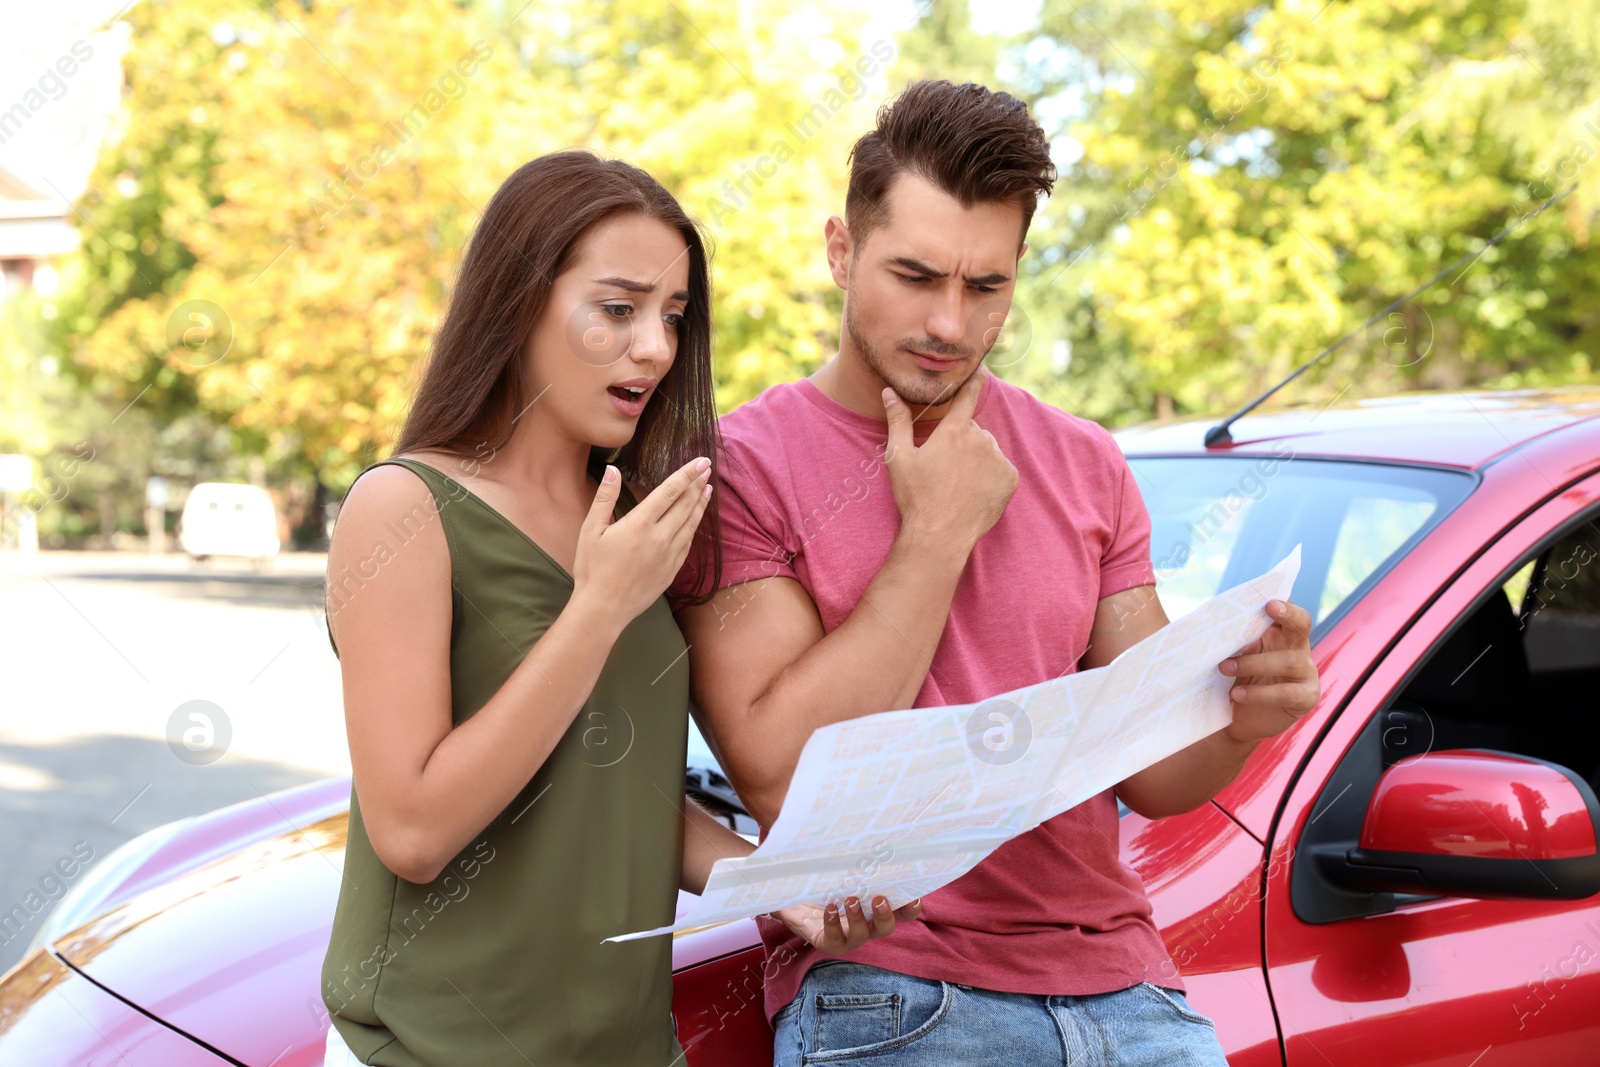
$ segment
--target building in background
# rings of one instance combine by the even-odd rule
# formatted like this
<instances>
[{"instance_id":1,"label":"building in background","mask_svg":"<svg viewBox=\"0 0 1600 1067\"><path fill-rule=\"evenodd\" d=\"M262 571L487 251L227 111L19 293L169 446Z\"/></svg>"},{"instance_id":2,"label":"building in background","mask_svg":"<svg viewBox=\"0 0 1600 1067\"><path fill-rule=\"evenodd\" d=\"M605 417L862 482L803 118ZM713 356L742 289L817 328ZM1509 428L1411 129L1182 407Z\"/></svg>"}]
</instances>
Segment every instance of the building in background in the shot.
<instances>
[{"instance_id":1,"label":"building in background","mask_svg":"<svg viewBox=\"0 0 1600 1067\"><path fill-rule=\"evenodd\" d=\"M71 217L72 207L59 197L42 193L6 168L0 166L0 304L31 288L47 298L54 294L57 274L53 261L78 249L80 237Z\"/></svg>"},{"instance_id":2,"label":"building in background","mask_svg":"<svg viewBox=\"0 0 1600 1067\"><path fill-rule=\"evenodd\" d=\"M60 198L45 195L7 169L0 167L0 307L29 289L46 298L54 295L57 285L56 260L77 250L81 237L69 217L72 207ZM35 465L31 457L19 454L0 455L0 550L15 549L30 553L38 550L38 540L35 510L19 504L19 498L33 486Z\"/></svg>"}]
</instances>

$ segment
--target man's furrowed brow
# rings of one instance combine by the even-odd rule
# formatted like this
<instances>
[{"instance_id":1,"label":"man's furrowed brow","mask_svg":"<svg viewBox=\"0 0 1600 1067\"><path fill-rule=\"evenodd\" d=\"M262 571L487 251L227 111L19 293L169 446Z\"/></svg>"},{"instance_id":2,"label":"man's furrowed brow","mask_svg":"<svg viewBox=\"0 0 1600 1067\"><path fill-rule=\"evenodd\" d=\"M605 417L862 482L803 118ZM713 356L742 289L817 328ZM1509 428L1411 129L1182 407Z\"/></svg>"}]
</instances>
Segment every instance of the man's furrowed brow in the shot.
<instances>
[{"instance_id":1,"label":"man's furrowed brow","mask_svg":"<svg viewBox=\"0 0 1600 1067\"><path fill-rule=\"evenodd\" d=\"M940 279L947 277L947 273L943 272L928 264L911 257L900 256L889 259L890 264L911 272L931 278Z\"/></svg>"},{"instance_id":2,"label":"man's furrowed brow","mask_svg":"<svg viewBox=\"0 0 1600 1067\"><path fill-rule=\"evenodd\" d=\"M890 259L889 264L930 279L942 279L948 277L948 272L943 272L915 258L902 256ZM1010 275L999 272L990 272L983 275L962 278L967 284L983 286L993 286L1003 284L1012 280Z\"/></svg>"}]
</instances>

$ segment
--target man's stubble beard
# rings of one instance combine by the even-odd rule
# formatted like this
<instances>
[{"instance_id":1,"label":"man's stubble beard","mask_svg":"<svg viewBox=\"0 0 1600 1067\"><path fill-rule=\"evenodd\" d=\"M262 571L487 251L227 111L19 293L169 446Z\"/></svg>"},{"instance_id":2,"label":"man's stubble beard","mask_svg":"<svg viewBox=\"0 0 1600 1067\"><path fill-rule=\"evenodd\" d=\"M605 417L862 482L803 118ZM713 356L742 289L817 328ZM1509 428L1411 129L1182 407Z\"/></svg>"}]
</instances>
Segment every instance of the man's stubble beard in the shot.
<instances>
[{"instance_id":1,"label":"man's stubble beard","mask_svg":"<svg viewBox=\"0 0 1600 1067\"><path fill-rule=\"evenodd\" d=\"M964 382L941 382L934 372L917 368L913 375L896 374L886 364L881 353L869 341L856 320L856 310L860 301L853 287L847 291L844 321L846 333L851 343L870 367L895 393L906 404L921 407L928 407L951 400ZM977 373L978 367L974 366L972 373Z\"/></svg>"}]
</instances>

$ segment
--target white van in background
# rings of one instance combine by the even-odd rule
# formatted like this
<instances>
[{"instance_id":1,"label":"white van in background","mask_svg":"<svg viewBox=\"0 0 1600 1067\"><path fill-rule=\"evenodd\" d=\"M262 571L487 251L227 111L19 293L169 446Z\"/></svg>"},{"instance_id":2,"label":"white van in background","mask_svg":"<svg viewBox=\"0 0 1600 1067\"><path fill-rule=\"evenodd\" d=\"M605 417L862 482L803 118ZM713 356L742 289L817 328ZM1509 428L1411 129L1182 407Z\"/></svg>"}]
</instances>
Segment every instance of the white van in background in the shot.
<instances>
[{"instance_id":1,"label":"white van in background","mask_svg":"<svg viewBox=\"0 0 1600 1067\"><path fill-rule=\"evenodd\" d=\"M206 482L195 485L188 495L181 517L178 535L181 548L197 563L213 556L243 557L253 560L260 568L279 554L278 515L270 495L262 488L250 484Z\"/></svg>"}]
</instances>

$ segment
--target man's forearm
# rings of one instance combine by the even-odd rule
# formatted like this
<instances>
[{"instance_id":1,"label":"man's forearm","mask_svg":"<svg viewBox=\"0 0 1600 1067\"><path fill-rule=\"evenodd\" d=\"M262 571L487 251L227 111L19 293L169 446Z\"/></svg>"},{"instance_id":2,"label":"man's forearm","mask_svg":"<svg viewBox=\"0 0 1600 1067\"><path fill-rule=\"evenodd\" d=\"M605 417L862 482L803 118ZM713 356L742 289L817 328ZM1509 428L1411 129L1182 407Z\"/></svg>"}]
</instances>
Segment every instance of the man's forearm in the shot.
<instances>
[{"instance_id":1,"label":"man's forearm","mask_svg":"<svg viewBox=\"0 0 1600 1067\"><path fill-rule=\"evenodd\" d=\"M911 706L922 687L946 623L953 596L970 550L959 546L922 543L903 527L889 554L849 617L781 672L749 708L749 728L766 750L762 780L747 780L742 791L754 817L765 826L776 818L803 746L816 728L859 716Z\"/></svg>"},{"instance_id":2,"label":"man's forearm","mask_svg":"<svg viewBox=\"0 0 1600 1067\"><path fill-rule=\"evenodd\" d=\"M1235 778L1259 741L1242 742L1232 738L1226 730L1220 730L1129 777L1117 785L1117 795L1130 809L1150 819L1190 811L1209 801Z\"/></svg>"}]
</instances>

